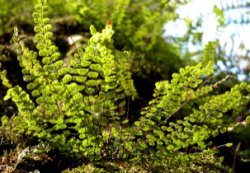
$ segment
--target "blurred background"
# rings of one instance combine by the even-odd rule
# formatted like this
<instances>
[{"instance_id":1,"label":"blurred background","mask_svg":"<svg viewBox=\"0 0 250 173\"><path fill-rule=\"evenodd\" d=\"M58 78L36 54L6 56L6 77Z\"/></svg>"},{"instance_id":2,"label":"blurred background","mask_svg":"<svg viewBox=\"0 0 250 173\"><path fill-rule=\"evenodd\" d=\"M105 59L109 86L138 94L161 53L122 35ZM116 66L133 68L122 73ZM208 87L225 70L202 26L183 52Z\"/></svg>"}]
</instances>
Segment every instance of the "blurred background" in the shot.
<instances>
[{"instance_id":1,"label":"blurred background","mask_svg":"<svg viewBox=\"0 0 250 173\"><path fill-rule=\"evenodd\" d=\"M177 9L179 16L177 20L169 22L165 25L165 32L164 34L167 40L175 41L184 38L185 42L182 47L182 51L192 55L190 55L193 59L199 58L199 51L210 41L217 42L217 64L218 69L236 74L240 80L250 80L249 76L250 68L250 61L249 57L250 43L250 4L248 0L192 0Z\"/></svg>"}]
</instances>

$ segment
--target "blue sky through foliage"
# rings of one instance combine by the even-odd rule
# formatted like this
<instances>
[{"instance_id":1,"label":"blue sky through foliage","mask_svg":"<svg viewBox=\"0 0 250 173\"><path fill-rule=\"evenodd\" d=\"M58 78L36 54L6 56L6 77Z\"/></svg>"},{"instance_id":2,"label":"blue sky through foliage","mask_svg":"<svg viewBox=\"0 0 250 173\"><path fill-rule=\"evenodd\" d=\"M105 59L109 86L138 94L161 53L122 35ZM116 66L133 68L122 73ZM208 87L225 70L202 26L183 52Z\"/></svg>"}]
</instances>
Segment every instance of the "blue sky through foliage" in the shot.
<instances>
[{"instance_id":1,"label":"blue sky through foliage","mask_svg":"<svg viewBox=\"0 0 250 173\"><path fill-rule=\"evenodd\" d=\"M250 54L250 31L250 13L249 0L193 0L186 5L179 8L178 10L179 18L174 22L169 22L165 27L165 35L175 37L183 37L188 30L185 19L191 19L194 24L201 20L201 26L196 30L203 33L201 41L201 45L194 45L191 41L187 46L189 51L193 52L203 47L208 41L212 41L219 40L222 48L224 49L227 56L231 56L238 57L237 64L239 66L240 70L244 70L250 62L249 58L239 58L242 57L248 57ZM221 28L214 12L213 11L215 5L220 9L224 11L225 21L225 26ZM238 76L242 79L244 79L244 76ZM232 69L233 72L237 71L237 69ZM223 69L223 65L219 66Z\"/></svg>"}]
</instances>

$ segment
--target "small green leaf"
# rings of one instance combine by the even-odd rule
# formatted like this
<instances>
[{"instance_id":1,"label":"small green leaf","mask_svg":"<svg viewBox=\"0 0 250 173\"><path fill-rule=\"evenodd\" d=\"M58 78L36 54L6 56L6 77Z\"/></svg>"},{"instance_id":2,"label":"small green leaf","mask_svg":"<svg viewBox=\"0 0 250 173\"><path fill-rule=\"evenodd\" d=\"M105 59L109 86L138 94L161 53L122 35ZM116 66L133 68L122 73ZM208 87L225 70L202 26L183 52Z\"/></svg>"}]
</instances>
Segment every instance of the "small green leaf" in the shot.
<instances>
[{"instance_id":1,"label":"small green leaf","mask_svg":"<svg viewBox=\"0 0 250 173\"><path fill-rule=\"evenodd\" d=\"M115 127L112 127L111 132L112 132L112 136L117 137L119 132L117 130Z\"/></svg>"},{"instance_id":2,"label":"small green leaf","mask_svg":"<svg viewBox=\"0 0 250 173\"><path fill-rule=\"evenodd\" d=\"M90 31L92 35L96 34L97 32L94 26L92 24L90 27Z\"/></svg>"},{"instance_id":3,"label":"small green leaf","mask_svg":"<svg viewBox=\"0 0 250 173\"><path fill-rule=\"evenodd\" d=\"M232 147L233 145L233 143L226 143L225 146L228 147Z\"/></svg>"},{"instance_id":4,"label":"small green leaf","mask_svg":"<svg viewBox=\"0 0 250 173\"><path fill-rule=\"evenodd\" d=\"M88 77L91 78L97 78L99 74L96 72L91 72L93 71L89 72L88 73Z\"/></svg>"},{"instance_id":5,"label":"small green leaf","mask_svg":"<svg viewBox=\"0 0 250 173\"><path fill-rule=\"evenodd\" d=\"M8 122L9 118L5 115L4 114L1 118L2 125L6 125Z\"/></svg>"},{"instance_id":6,"label":"small green leaf","mask_svg":"<svg viewBox=\"0 0 250 173\"><path fill-rule=\"evenodd\" d=\"M88 73L86 72L90 71L87 69L81 68L83 69L77 69L77 73L80 75L84 75Z\"/></svg>"},{"instance_id":7,"label":"small green leaf","mask_svg":"<svg viewBox=\"0 0 250 173\"><path fill-rule=\"evenodd\" d=\"M250 116L247 116L246 119L246 124L249 125L250 123Z\"/></svg>"},{"instance_id":8,"label":"small green leaf","mask_svg":"<svg viewBox=\"0 0 250 173\"><path fill-rule=\"evenodd\" d=\"M130 121L127 119L126 119L122 121L122 124L126 124Z\"/></svg>"},{"instance_id":9,"label":"small green leaf","mask_svg":"<svg viewBox=\"0 0 250 173\"><path fill-rule=\"evenodd\" d=\"M63 77L62 81L63 83L67 83L71 81L72 80L72 76L68 74L67 74Z\"/></svg>"}]
</instances>

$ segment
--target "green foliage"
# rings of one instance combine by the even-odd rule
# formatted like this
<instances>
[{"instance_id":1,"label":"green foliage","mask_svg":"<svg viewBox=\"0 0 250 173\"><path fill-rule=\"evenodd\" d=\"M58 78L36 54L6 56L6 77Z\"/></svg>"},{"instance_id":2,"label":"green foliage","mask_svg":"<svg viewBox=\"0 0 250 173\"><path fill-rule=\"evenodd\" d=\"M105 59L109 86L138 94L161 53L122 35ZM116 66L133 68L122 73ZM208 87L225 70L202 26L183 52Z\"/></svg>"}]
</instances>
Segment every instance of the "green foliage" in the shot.
<instances>
[{"instance_id":1,"label":"green foliage","mask_svg":"<svg viewBox=\"0 0 250 173\"><path fill-rule=\"evenodd\" d=\"M66 37L70 34L79 34L79 32L89 32L90 25L94 25L100 31L110 21L115 31L113 38L114 40L114 47L120 50L133 50L133 52L129 58L131 62L129 68L131 68L134 74L148 79L150 74L156 75L166 79L171 77L171 73L175 72L184 65L183 60L174 45L170 44L166 44L162 37L163 29L163 25L167 22L173 20L177 17L175 10L178 6L184 3L184 1L180 2L170 1L155 1L149 0L141 2L142 1L118 0L93 0L95 1L83 0L78 1L72 0L65 1L61 0L55 0L51 1L48 1L47 12L49 17L52 18L52 23L55 24L54 31L54 39L61 42L61 37ZM10 18L12 14L13 21L4 21L4 27L8 34L11 34L13 29L13 24L17 25L21 33L20 37L24 38L24 42L27 46L27 41L32 41L33 39L30 33L33 26L32 26L30 18L33 8L31 4L33 4L33 0L28 0L24 1L20 0L16 0L4 4L9 4L9 6L13 6L16 8L7 8L6 15L6 19ZM63 54L66 49L60 50ZM87 33L85 37L89 37ZM25 10L25 15L22 15Z\"/></svg>"},{"instance_id":2,"label":"green foliage","mask_svg":"<svg viewBox=\"0 0 250 173\"><path fill-rule=\"evenodd\" d=\"M205 85L201 78L202 75L210 76L213 72L213 68L211 62L206 65L199 64L195 66L181 69L179 74L174 74L171 83L165 81L156 83L156 88L154 94L154 98L150 101L148 106L141 112L143 116L142 116L139 121L134 122L135 126L130 130L135 132L133 137L130 138L137 140L135 143L131 143L127 148L131 151L133 159L139 163L149 159L148 157L155 157L151 164L155 167L169 163L174 163L180 156L181 158L178 165L171 164L172 168L176 166L176 169L181 169L186 170L190 161L192 164L197 157L193 158L191 154L187 154L187 160L184 159L186 153L181 152L182 149L193 148L193 149L197 155L201 154L200 156L207 152L214 153L208 149L211 144L207 142L208 139L226 131L229 124L226 125L222 115L229 111L236 111L246 96L249 103L249 97L244 95L245 92L249 93L249 85L242 83L234 87L229 91L225 93L208 97L203 105L201 102L198 108L193 108L191 113L187 115L176 115L180 110L185 108L191 101L201 97L203 97L210 93L215 85ZM172 158L172 153L175 153L176 158ZM148 154L144 154L146 150ZM140 147L135 147L139 144ZM190 166L190 171L193 169ZM212 171L214 168L210 167Z\"/></svg>"},{"instance_id":3,"label":"green foliage","mask_svg":"<svg viewBox=\"0 0 250 173\"><path fill-rule=\"evenodd\" d=\"M100 155L100 148L104 142L101 138L102 131L111 123L115 120L119 120L124 113L125 103L124 101L125 97L136 97L136 92L131 79L131 75L128 71L127 58L127 53L117 51L112 48L112 38L113 31L111 26L107 26L101 33L96 32L88 42L84 53L75 54L67 66L61 58L57 48L51 41L52 34L50 31L53 27L48 23L49 19L45 17L47 7L46 2L41 0L37 3L33 16L36 26L34 27L37 52L28 49L22 41L18 41L18 34L16 28L13 39L16 45L19 63L22 68L23 78L27 83L27 89L31 95L29 94L19 86L15 86L9 89L4 99L6 100L11 99L15 102L18 108L18 115L11 120L15 125L18 121L18 126L11 130L20 133L25 133L46 141L58 147L62 150L75 153L81 153L89 157L95 154ZM71 136L71 129L77 131L76 135ZM2 71L3 77L5 71Z\"/></svg>"},{"instance_id":4,"label":"green foliage","mask_svg":"<svg viewBox=\"0 0 250 173\"><path fill-rule=\"evenodd\" d=\"M249 103L250 85L244 82L236 85L226 92L220 93L214 92L225 79L214 83L210 81L214 74L214 46L211 42L205 47L203 61L193 66L180 67L179 73L172 74L171 80L156 81L153 97L149 102L140 112L140 118L129 118L136 115L130 112L128 107L130 98L134 101L138 97L131 71L131 56L141 55L147 52L152 55L163 47L156 48L162 18L153 27L152 22L161 15L171 18L174 16L159 13L163 9L172 7L164 1L160 1L156 6L150 6L151 1L132 3L132 1L123 1L117 0L102 9L98 14L87 5L91 1L84 1L84 6L77 5L73 10L79 9L80 13L79 18L85 22L85 17L102 18L95 21L99 22L109 17L115 25L108 23L100 33L94 26L89 24L91 36L84 46L77 48L77 52L65 58L53 42L52 26L47 15L49 8L46 0L38 0L34 8L33 19L35 24L34 31L35 51L28 47L19 37L17 28L14 29L13 41L22 73L25 86L11 84L8 79L7 70L2 66L0 75L2 83L8 90L4 98L5 101L11 99L17 107L17 113L10 118L2 115L0 132L15 143L21 141L24 146L28 145L30 139L35 139L39 143L52 149L56 149L68 157L74 157L84 160L84 164L72 170L65 170L65 172L123 172L220 172L231 171L228 167L222 165L222 158L216 157L217 150L213 149L211 139L219 134L224 133L231 127L235 125L233 121L226 120L226 116L233 116L246 111ZM113 25L118 33L124 30L125 41L131 51L122 51L115 46ZM146 34L151 32L149 45L144 43ZM103 1L99 0L92 3L102 5L110 1ZM106 14L108 6L114 10L112 14ZM128 13L134 4L137 8L134 12ZM98 28L105 24L94 23ZM140 11L144 15L136 16ZM137 17L127 17L133 14ZM230 142L224 145L230 147ZM149 7L156 8L150 10Z\"/></svg>"},{"instance_id":5,"label":"green foliage","mask_svg":"<svg viewBox=\"0 0 250 173\"><path fill-rule=\"evenodd\" d=\"M107 162L105 163L100 163L95 165L91 164L87 164L87 165L84 164L76 168L64 170L63 173L86 173L84 172L91 173L97 173L114 172L118 172L135 173L147 173L147 171L141 167L137 166L132 166L132 167L126 163L119 164L109 163L111 162Z\"/></svg>"},{"instance_id":6,"label":"green foliage","mask_svg":"<svg viewBox=\"0 0 250 173\"><path fill-rule=\"evenodd\" d=\"M78 167L71 170L69 169L62 172L67 173L82 173L86 172L91 173L104 173L105 171L103 169L94 167L93 165L89 164L87 165L83 165Z\"/></svg>"},{"instance_id":7,"label":"green foliage","mask_svg":"<svg viewBox=\"0 0 250 173\"><path fill-rule=\"evenodd\" d=\"M223 11L216 6L214 6L213 11L214 12L216 16L220 26L224 26L225 24L225 17Z\"/></svg>"},{"instance_id":8,"label":"green foliage","mask_svg":"<svg viewBox=\"0 0 250 173\"><path fill-rule=\"evenodd\" d=\"M4 3L4 0L1 0L0 3L1 8L0 13L0 35L2 35L4 30L4 21L5 23L4 18L7 16L8 10L9 7L10 9L9 4L10 3Z\"/></svg>"},{"instance_id":9,"label":"green foliage","mask_svg":"<svg viewBox=\"0 0 250 173\"><path fill-rule=\"evenodd\" d=\"M99 29L105 26L106 22L110 20L116 31L117 39L122 43L128 46L133 46L134 49L147 50L151 49L153 45L156 41L156 37L162 35L162 27L165 21L174 19L177 16L174 10L177 3L173 2L163 1L154 1L150 0L142 1L120 0L106 1L108 0L80 0L76 4L74 0L70 0L68 9L70 14L73 14L78 21L86 26L94 25ZM145 40L148 44L146 45L144 44Z\"/></svg>"}]
</instances>

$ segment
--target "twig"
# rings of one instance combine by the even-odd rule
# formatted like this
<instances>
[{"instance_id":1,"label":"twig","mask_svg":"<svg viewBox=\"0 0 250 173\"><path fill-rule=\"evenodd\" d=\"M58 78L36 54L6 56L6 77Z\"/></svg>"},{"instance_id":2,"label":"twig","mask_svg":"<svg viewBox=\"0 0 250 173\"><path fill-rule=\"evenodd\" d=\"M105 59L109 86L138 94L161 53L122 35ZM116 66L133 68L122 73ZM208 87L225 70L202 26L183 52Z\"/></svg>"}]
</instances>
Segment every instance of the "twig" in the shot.
<instances>
[{"instance_id":1,"label":"twig","mask_svg":"<svg viewBox=\"0 0 250 173\"><path fill-rule=\"evenodd\" d=\"M233 172L235 170L236 158L239 151L240 150L241 142L239 142L235 150L233 162L232 168Z\"/></svg>"}]
</instances>

